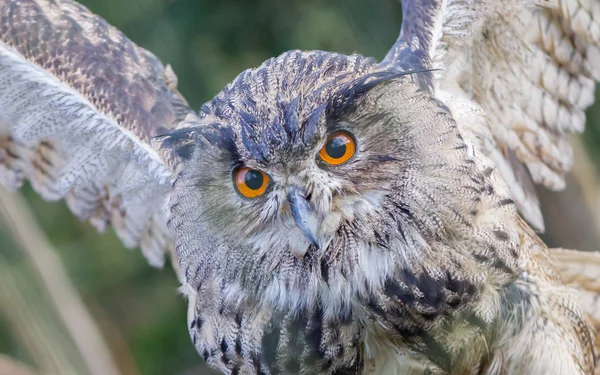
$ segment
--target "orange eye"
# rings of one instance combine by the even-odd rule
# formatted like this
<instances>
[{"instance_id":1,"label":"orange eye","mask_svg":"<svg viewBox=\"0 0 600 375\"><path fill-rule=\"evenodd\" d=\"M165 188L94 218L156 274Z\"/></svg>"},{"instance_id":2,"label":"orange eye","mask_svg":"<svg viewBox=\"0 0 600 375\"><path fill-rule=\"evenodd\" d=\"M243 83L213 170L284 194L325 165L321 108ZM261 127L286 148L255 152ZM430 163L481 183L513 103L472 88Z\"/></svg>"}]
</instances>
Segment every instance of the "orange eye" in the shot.
<instances>
[{"instance_id":1,"label":"orange eye","mask_svg":"<svg viewBox=\"0 0 600 375\"><path fill-rule=\"evenodd\" d=\"M236 189L243 197L250 198L255 198L263 194L265 191L269 181L269 177L262 171L245 167L238 168L233 171L233 178Z\"/></svg>"},{"instance_id":2,"label":"orange eye","mask_svg":"<svg viewBox=\"0 0 600 375\"><path fill-rule=\"evenodd\" d=\"M356 144L353 137L349 133L342 131L336 131L329 136L325 144L320 151L320 156L322 160L331 165L340 165L350 160L355 153L356 149Z\"/></svg>"}]
</instances>

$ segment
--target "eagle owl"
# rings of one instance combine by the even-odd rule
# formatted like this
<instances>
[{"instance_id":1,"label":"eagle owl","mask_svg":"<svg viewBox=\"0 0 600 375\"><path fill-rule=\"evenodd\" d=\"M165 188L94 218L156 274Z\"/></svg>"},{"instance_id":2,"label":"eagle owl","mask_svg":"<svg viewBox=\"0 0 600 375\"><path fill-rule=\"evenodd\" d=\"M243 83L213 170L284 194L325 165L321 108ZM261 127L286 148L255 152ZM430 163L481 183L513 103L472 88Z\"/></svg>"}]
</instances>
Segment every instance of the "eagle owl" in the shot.
<instances>
[{"instance_id":1,"label":"eagle owl","mask_svg":"<svg viewBox=\"0 0 600 375\"><path fill-rule=\"evenodd\" d=\"M242 73L195 113L177 90L175 73L96 15L71 0L0 0L0 181L8 188L17 189L26 178L45 199L64 199L75 214L101 229L111 224L126 246L141 248L151 265L161 266L165 253L171 254L189 306L187 323L194 347L209 365L225 374L592 374L595 367L595 291L582 284L565 285L564 276L589 262L599 263L595 255L548 249L533 231L544 229L534 184L560 190L573 159L565 134L583 130L586 108L593 102L595 83L600 76L600 0L404 0L401 35L383 60L319 51L290 51Z\"/></svg>"}]
</instances>

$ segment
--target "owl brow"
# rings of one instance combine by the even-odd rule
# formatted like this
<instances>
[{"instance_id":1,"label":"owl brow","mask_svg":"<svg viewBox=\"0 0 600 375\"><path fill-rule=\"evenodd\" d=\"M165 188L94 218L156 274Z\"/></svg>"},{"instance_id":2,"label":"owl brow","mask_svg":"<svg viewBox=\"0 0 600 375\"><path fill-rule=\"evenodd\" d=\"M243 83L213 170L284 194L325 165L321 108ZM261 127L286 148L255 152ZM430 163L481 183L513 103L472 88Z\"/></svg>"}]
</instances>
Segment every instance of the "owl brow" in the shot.
<instances>
[{"instance_id":1,"label":"owl brow","mask_svg":"<svg viewBox=\"0 0 600 375\"><path fill-rule=\"evenodd\" d=\"M439 69L424 69L413 71L381 71L368 74L351 82L346 86L334 94L329 101L326 112L327 120L332 121L338 120L345 114L355 109L360 99L366 95L372 89L380 85L401 77L415 74L432 72Z\"/></svg>"}]
</instances>

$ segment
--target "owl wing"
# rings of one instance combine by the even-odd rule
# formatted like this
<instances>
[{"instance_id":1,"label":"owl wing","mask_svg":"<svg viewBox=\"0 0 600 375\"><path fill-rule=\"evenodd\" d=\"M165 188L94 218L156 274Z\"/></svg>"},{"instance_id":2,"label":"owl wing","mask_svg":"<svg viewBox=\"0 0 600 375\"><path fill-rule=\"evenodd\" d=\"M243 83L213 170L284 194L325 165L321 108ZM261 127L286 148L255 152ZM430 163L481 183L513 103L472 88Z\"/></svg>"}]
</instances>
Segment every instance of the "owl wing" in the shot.
<instances>
[{"instance_id":1,"label":"owl wing","mask_svg":"<svg viewBox=\"0 0 600 375\"><path fill-rule=\"evenodd\" d=\"M600 0L403 0L404 19L400 36L382 63L406 70L435 69L420 79L421 85L447 105L457 120L462 134L495 162L509 186L514 199L523 216L538 229L543 230L543 220L534 186L540 184L554 190L561 190L565 184L565 175L573 163L572 151L567 140L567 133L584 131L585 111L593 102L596 82L600 77Z\"/></svg>"},{"instance_id":2,"label":"owl wing","mask_svg":"<svg viewBox=\"0 0 600 375\"><path fill-rule=\"evenodd\" d=\"M165 149L153 138L183 126L193 113L176 89L176 77L169 67L165 68L155 56L131 42L119 31L81 5L69 0L0 0L0 183L11 189L18 189L27 178L38 193L47 200L65 199L69 207L79 218L90 221L100 231L111 224L126 247L140 247L151 265L160 266L164 263L164 251L170 250L172 242L166 226L166 204L176 168L176 156Z\"/></svg>"},{"instance_id":3,"label":"owl wing","mask_svg":"<svg viewBox=\"0 0 600 375\"><path fill-rule=\"evenodd\" d=\"M592 323L597 333L597 337L600 329L600 253L596 252L585 252L573 250L561 249L551 249L550 254L559 270L560 270L565 282L573 286L579 291L582 302L587 312L590 314ZM596 338L596 362L600 361L600 339Z\"/></svg>"},{"instance_id":4,"label":"owl wing","mask_svg":"<svg viewBox=\"0 0 600 375\"><path fill-rule=\"evenodd\" d=\"M573 284L584 294L584 301L588 312L598 320L600 326L600 252L588 252L555 248L550 250L550 254L564 278L565 282Z\"/></svg>"}]
</instances>

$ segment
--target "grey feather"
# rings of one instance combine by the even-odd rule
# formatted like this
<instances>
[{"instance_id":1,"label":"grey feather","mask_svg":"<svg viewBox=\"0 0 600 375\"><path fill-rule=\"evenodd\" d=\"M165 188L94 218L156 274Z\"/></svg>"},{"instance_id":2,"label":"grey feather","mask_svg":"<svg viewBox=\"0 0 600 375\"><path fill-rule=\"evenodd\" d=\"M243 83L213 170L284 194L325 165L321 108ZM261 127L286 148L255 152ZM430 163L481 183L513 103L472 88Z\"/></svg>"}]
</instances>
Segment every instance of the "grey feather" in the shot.
<instances>
[{"instance_id":1,"label":"grey feather","mask_svg":"<svg viewBox=\"0 0 600 375\"><path fill-rule=\"evenodd\" d=\"M188 329L196 349L208 364L226 374L588 374L594 369L594 330L573 288L565 285L544 244L518 215L517 206L532 223L540 225L535 197L526 194L532 180L557 187L571 160L562 135L569 130L580 130L582 109L589 105L590 83L596 73L592 63L600 29L584 15L599 9L571 0L547 2L446 0L406 0L403 5L405 18L399 40L381 63L369 58L318 51L290 51L243 72L195 115L177 91L174 73L105 22L70 0L0 0L0 181L14 189L27 177L48 200L66 197L75 213L102 226L112 223L126 245L141 245L152 263L161 264L163 251L175 247L181 291L188 299ZM538 69L552 51L550 67L581 76L576 80L550 79L540 85L515 85L536 80ZM520 38L526 17L556 28L558 39L536 33ZM549 90L542 107L519 107L522 89L534 94ZM519 133L515 115L529 116L533 136ZM552 49L552 41L564 41L566 36L578 42L559 44L576 55L571 65L560 48ZM554 118L545 116L548 108L558 108Z\"/></svg>"},{"instance_id":2,"label":"grey feather","mask_svg":"<svg viewBox=\"0 0 600 375\"><path fill-rule=\"evenodd\" d=\"M153 55L135 45L117 30L79 4L70 1L2 0L0 4L0 142L0 181L9 188L17 189L26 178L45 199L56 200L65 198L71 209L79 218L89 220L101 231L111 224L127 247L141 247L150 264L161 266L164 262L164 253L173 246L167 229L165 209L174 175L175 156L152 141L152 137L165 133L177 127L191 111L172 85L172 76Z\"/></svg>"}]
</instances>

